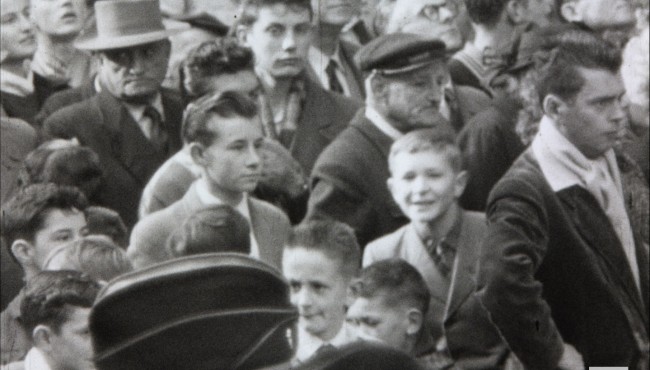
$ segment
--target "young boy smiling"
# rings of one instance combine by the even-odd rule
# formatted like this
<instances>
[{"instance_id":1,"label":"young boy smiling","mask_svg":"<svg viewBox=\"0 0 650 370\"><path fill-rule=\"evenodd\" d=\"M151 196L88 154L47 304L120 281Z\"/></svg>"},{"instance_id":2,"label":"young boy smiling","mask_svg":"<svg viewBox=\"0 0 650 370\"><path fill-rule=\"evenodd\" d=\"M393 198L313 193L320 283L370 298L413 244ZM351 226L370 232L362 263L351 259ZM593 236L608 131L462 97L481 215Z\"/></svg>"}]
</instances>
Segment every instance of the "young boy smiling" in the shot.
<instances>
[{"instance_id":1,"label":"young boy smiling","mask_svg":"<svg viewBox=\"0 0 650 370\"><path fill-rule=\"evenodd\" d=\"M348 304L348 287L350 282L357 274L359 268L360 250L353 232L349 226L335 221L313 221L296 226L285 245L282 264L284 276L289 281L292 304L297 307L300 315L298 325L298 344L295 359L297 363L302 363L316 353L332 347L338 347L354 340L355 336L351 328L345 324L345 317Z\"/></svg>"},{"instance_id":2,"label":"young boy smiling","mask_svg":"<svg viewBox=\"0 0 650 370\"><path fill-rule=\"evenodd\" d=\"M401 258L414 266L422 276L431 293L431 297L425 320L441 354L449 356L462 368L478 369L501 368L509 357L508 350L473 294L475 286L473 276L479 252L479 246L486 229L484 214L465 211L458 206L458 199L466 186L466 173L463 169L460 150L455 142L455 135L449 128L438 128L412 131L393 143L388 160L391 175L387 182L394 199L411 222L394 232L370 243L364 251L363 266L368 266L377 261L393 258Z\"/></svg>"}]
</instances>

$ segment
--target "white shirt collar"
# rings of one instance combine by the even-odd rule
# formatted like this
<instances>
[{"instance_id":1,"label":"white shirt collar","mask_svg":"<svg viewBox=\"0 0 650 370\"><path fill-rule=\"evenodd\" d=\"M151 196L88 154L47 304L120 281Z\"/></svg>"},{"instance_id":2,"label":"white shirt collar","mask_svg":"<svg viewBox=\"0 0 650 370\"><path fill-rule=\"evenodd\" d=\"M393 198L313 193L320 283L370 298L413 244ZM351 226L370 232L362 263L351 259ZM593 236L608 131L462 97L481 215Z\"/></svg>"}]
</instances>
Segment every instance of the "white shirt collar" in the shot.
<instances>
[{"instance_id":1,"label":"white shirt collar","mask_svg":"<svg viewBox=\"0 0 650 370\"><path fill-rule=\"evenodd\" d=\"M344 71L345 65L343 64L340 52L340 45L338 42L334 53L330 56L326 55L319 49L311 45L308 52L308 60L318 77L323 87L329 90L329 80L326 71L326 69L331 59L336 63L337 67L335 71L339 81L343 89L345 95L349 95L349 87L346 76Z\"/></svg>"},{"instance_id":2,"label":"white shirt collar","mask_svg":"<svg viewBox=\"0 0 650 370\"><path fill-rule=\"evenodd\" d=\"M365 109L365 117L369 120L381 131L395 141L404 135L402 133L391 125L383 116L372 107L367 105Z\"/></svg>"},{"instance_id":3,"label":"white shirt collar","mask_svg":"<svg viewBox=\"0 0 650 370\"><path fill-rule=\"evenodd\" d=\"M248 221L250 230L250 256L256 258L260 258L259 246L255 236L250 214L248 194L244 193L241 200L234 208L243 215L246 220ZM195 181L196 192L199 199L203 205L208 206L221 205L225 203L222 200L210 192L205 176L204 176Z\"/></svg>"},{"instance_id":4,"label":"white shirt collar","mask_svg":"<svg viewBox=\"0 0 650 370\"><path fill-rule=\"evenodd\" d=\"M147 105L137 105L124 102L124 104L131 115L134 119L138 123L142 121L144 115L144 111ZM165 120L161 96L160 93L157 93L153 101L150 105L154 107L160 114L163 121Z\"/></svg>"},{"instance_id":5,"label":"white shirt collar","mask_svg":"<svg viewBox=\"0 0 650 370\"><path fill-rule=\"evenodd\" d=\"M50 370L51 368L48 363L43 354L40 350L33 346L26 355L24 362L24 370Z\"/></svg>"},{"instance_id":6,"label":"white shirt collar","mask_svg":"<svg viewBox=\"0 0 650 370\"><path fill-rule=\"evenodd\" d=\"M335 347L340 347L355 341L356 337L353 328L344 321L339 331L334 338L326 342L319 338L314 336L307 332L301 327L298 328L298 346L295 357L300 363L304 362L316 353L321 346L329 344Z\"/></svg>"},{"instance_id":7,"label":"white shirt collar","mask_svg":"<svg viewBox=\"0 0 650 370\"><path fill-rule=\"evenodd\" d=\"M3 69L0 69L0 90L4 92L23 97L30 95L34 92L33 78L33 74L30 70L26 78L13 73Z\"/></svg>"}]
</instances>

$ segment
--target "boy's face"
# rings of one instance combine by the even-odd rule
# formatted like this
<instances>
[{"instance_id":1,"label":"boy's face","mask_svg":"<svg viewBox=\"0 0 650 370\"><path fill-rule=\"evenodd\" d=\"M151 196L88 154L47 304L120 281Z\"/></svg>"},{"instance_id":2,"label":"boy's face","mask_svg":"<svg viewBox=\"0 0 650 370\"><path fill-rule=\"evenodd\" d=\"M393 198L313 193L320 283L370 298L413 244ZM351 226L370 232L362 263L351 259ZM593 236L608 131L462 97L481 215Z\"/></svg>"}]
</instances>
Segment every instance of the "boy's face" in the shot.
<instances>
[{"instance_id":1,"label":"boy's face","mask_svg":"<svg viewBox=\"0 0 650 370\"><path fill-rule=\"evenodd\" d=\"M349 279L342 271L341 263L330 258L321 252L299 248L284 250L283 261L283 272L290 285L291 301L299 310L299 326L312 335L326 341L330 340L339 332L345 319L345 308Z\"/></svg>"},{"instance_id":2,"label":"boy's face","mask_svg":"<svg viewBox=\"0 0 650 370\"><path fill-rule=\"evenodd\" d=\"M396 202L411 221L416 222L434 222L444 216L449 208L454 204L463 192L465 184L465 176L464 172L457 173L452 167L450 161L444 153L438 153L432 149L414 153L400 152L391 159L390 167L392 174L388 181L388 186Z\"/></svg>"},{"instance_id":3,"label":"boy's face","mask_svg":"<svg viewBox=\"0 0 650 370\"><path fill-rule=\"evenodd\" d=\"M253 191L261 177L262 163L259 153L259 149L262 145L263 137L256 118L247 118L239 116L227 118L212 115L206 127L217 136L210 146L206 147L197 143L193 144L201 149L193 152L193 157L196 163L204 169L204 173L211 188L222 192L238 194Z\"/></svg>"},{"instance_id":4,"label":"boy's face","mask_svg":"<svg viewBox=\"0 0 650 370\"><path fill-rule=\"evenodd\" d=\"M32 260L39 270L41 270L50 252L55 248L63 244L80 239L82 236L86 235L87 231L86 220L83 212L75 209L50 209L46 214L43 221L42 228L35 233L33 243L34 252Z\"/></svg>"},{"instance_id":5,"label":"boy's face","mask_svg":"<svg viewBox=\"0 0 650 370\"><path fill-rule=\"evenodd\" d=\"M92 361L93 353L88 321L91 308L68 306L70 309L68 320L62 324L58 334L51 331L50 339L51 349L48 353L55 365L54 369L81 370L88 370L95 369Z\"/></svg>"},{"instance_id":6,"label":"boy's face","mask_svg":"<svg viewBox=\"0 0 650 370\"><path fill-rule=\"evenodd\" d=\"M276 5L260 7L258 11L258 18L252 25L241 32L240 37L244 44L252 49L255 57L256 65L261 71L275 78L287 78L296 76L303 71L310 43L311 30L310 13L308 9L296 7L289 7L283 4L274 4Z\"/></svg>"},{"instance_id":7,"label":"boy's face","mask_svg":"<svg viewBox=\"0 0 650 370\"><path fill-rule=\"evenodd\" d=\"M407 346L407 339L411 325L408 316L408 310L401 305L388 305L382 295L369 298L361 297L356 298L350 307L347 314L347 321L353 325L357 332L358 337L362 339L379 340L394 348L408 351ZM416 332L420 330L417 327Z\"/></svg>"}]
</instances>

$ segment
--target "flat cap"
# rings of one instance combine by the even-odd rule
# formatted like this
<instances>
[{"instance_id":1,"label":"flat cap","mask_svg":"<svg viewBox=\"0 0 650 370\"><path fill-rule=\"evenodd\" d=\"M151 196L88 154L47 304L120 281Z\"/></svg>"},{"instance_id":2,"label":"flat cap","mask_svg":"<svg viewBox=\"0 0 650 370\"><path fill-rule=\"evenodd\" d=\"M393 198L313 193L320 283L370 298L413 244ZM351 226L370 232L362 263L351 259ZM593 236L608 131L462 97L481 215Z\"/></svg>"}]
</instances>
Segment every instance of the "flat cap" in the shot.
<instances>
[{"instance_id":1,"label":"flat cap","mask_svg":"<svg viewBox=\"0 0 650 370\"><path fill-rule=\"evenodd\" d=\"M361 48L355 56L355 60L359 68L366 73L375 70L382 74L389 75L407 72L420 68L434 61L445 57L446 53L446 47L443 41L414 34L404 33L393 33L378 37Z\"/></svg>"},{"instance_id":2,"label":"flat cap","mask_svg":"<svg viewBox=\"0 0 650 370\"><path fill-rule=\"evenodd\" d=\"M289 286L279 272L270 266L244 255L229 253L212 253L179 258L123 275L113 280L100 292L92 309L89 322L97 370L177 370L252 369L288 361L294 353L291 344L294 337L293 327L299 314L289 301Z\"/></svg>"}]
</instances>

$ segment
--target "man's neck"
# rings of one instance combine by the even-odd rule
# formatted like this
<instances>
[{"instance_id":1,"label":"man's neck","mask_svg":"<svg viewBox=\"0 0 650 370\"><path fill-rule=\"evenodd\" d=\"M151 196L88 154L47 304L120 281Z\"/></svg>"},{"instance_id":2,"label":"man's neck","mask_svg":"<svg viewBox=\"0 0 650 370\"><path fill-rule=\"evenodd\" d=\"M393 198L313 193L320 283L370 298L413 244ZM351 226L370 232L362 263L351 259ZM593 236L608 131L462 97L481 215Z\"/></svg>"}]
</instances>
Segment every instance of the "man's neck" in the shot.
<instances>
[{"instance_id":1,"label":"man's neck","mask_svg":"<svg viewBox=\"0 0 650 370\"><path fill-rule=\"evenodd\" d=\"M480 25L473 24L475 31L475 37L472 43L478 50L483 51L487 48L490 48L495 51L500 50L509 43L516 28L508 22L499 22L498 24L490 28Z\"/></svg>"},{"instance_id":2,"label":"man's neck","mask_svg":"<svg viewBox=\"0 0 650 370\"><path fill-rule=\"evenodd\" d=\"M71 57L70 52L75 49L73 45L73 42L76 36L72 36L68 35L64 36L57 36L45 34L41 32L37 32L36 35L38 51L53 55L62 60L69 60Z\"/></svg>"},{"instance_id":3,"label":"man's neck","mask_svg":"<svg viewBox=\"0 0 650 370\"><path fill-rule=\"evenodd\" d=\"M244 195L242 192L238 192L226 190L222 188L210 181L206 181L210 194L222 201L224 203L234 208L241 203ZM206 174L204 174L204 178L208 178Z\"/></svg>"},{"instance_id":4,"label":"man's neck","mask_svg":"<svg viewBox=\"0 0 650 370\"><path fill-rule=\"evenodd\" d=\"M421 240L433 240L435 245L451 231L455 224L458 216L461 211L460 207L456 204L453 204L441 217L431 222L415 222L414 225L416 231Z\"/></svg>"},{"instance_id":5,"label":"man's neck","mask_svg":"<svg viewBox=\"0 0 650 370\"><path fill-rule=\"evenodd\" d=\"M265 71L259 71L258 69L257 73L269 103L274 111L273 107L283 107L286 103L293 81L293 77L281 78L276 78Z\"/></svg>"},{"instance_id":6,"label":"man's neck","mask_svg":"<svg viewBox=\"0 0 650 370\"><path fill-rule=\"evenodd\" d=\"M318 49L324 54L328 56L332 56L336 52L340 37L342 26L338 25L334 25L322 23L317 23L314 32L313 31L312 44L313 46Z\"/></svg>"}]
</instances>

